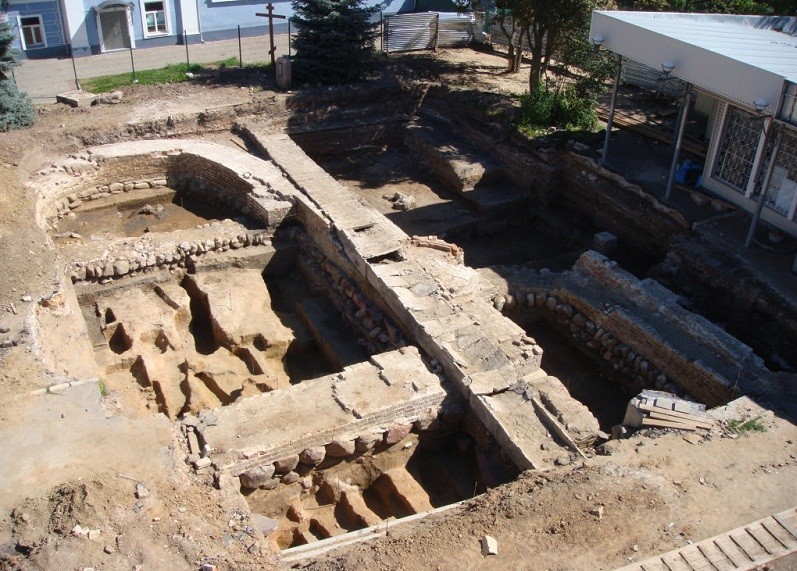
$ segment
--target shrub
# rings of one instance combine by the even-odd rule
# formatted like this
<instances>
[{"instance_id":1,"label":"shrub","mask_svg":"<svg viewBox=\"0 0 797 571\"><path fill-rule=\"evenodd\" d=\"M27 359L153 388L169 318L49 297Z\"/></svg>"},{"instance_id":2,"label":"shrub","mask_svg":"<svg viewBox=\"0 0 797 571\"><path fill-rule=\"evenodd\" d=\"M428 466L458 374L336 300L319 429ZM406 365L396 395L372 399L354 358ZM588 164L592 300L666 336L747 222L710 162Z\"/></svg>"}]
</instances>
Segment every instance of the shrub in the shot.
<instances>
[{"instance_id":1,"label":"shrub","mask_svg":"<svg viewBox=\"0 0 797 571\"><path fill-rule=\"evenodd\" d=\"M0 132L32 125L36 114L33 106L25 94L19 92L15 83L8 75L13 67L17 64L14 58L15 52L11 47L14 37L10 30L10 25L6 23L0 23Z\"/></svg>"},{"instance_id":2,"label":"shrub","mask_svg":"<svg viewBox=\"0 0 797 571\"><path fill-rule=\"evenodd\" d=\"M11 80L0 80L0 132L4 132L12 129L16 129L29 126L34 122L36 114L35 109L25 94L18 91L15 83Z\"/></svg>"},{"instance_id":3,"label":"shrub","mask_svg":"<svg viewBox=\"0 0 797 571\"><path fill-rule=\"evenodd\" d=\"M571 85L566 85L553 90L547 86L541 86L534 91L521 96L521 105L518 115L517 124L521 130L535 131L552 126L562 129L574 129L591 130L595 127L597 120L594 98L586 96L579 96Z\"/></svg>"}]
</instances>

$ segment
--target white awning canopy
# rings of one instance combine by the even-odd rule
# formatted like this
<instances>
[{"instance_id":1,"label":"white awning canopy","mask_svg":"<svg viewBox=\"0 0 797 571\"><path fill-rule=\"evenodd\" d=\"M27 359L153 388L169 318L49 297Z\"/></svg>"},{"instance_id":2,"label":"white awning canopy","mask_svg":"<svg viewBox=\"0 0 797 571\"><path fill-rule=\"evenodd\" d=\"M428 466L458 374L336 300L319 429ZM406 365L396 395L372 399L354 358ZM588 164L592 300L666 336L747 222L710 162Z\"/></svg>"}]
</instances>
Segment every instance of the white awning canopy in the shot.
<instances>
[{"instance_id":1,"label":"white awning canopy","mask_svg":"<svg viewBox=\"0 0 797 571\"><path fill-rule=\"evenodd\" d=\"M767 113L774 113L787 83L797 83L797 18L781 17L614 11L593 11L589 38L603 37L602 48L657 69L667 62L675 64L671 74L700 88L735 102L742 106L753 109L757 100L768 102Z\"/></svg>"}]
</instances>

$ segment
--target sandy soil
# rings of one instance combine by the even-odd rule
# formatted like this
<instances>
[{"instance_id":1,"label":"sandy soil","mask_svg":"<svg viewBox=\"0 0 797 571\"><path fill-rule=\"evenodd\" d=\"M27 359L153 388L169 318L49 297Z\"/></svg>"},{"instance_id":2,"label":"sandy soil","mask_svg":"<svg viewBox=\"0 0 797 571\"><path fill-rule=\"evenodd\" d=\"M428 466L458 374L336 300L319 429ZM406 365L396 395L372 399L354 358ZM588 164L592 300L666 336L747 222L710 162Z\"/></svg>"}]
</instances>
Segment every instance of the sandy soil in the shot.
<instances>
[{"instance_id":1,"label":"sandy soil","mask_svg":"<svg viewBox=\"0 0 797 571\"><path fill-rule=\"evenodd\" d=\"M265 542L242 531L240 498L212 488L207 477L194 475L183 462L175 429L163 417L129 418L113 393L101 397L90 355L76 348L75 317L38 302L65 291L61 278L62 263L44 231L34 224L32 192L23 185L30 174L51 163L51 157L77 151L81 135L114 129L126 122L249 101L275 95L237 86L216 87L183 85L132 88L119 105L75 110L53 105L41 108L36 126L27 131L0 134L0 324L10 329L0 337L18 344L0 351L0 550L0 569L135 569L195 569L205 561L224 569L261 569L281 566L272 556L261 552ZM611 456L600 456L544 474L528 474L452 511L415 524L395 527L388 538L357 546L303 565L315 569L609 569L704 538L794 505L797 497L797 428L787 420L769 416L764 419L768 431L737 438L724 437L721 430L693 445L677 433L640 435L611 444ZM466 50L442 51L434 57L421 55L424 67L418 74L460 86L517 93L525 88L526 75L505 76L501 57ZM63 379L65 375L85 383L60 394L30 394ZM477 540L487 532L499 541L499 555L484 559ZM101 530L95 541L70 535L75 524ZM56 331L58 346L42 349L41 337ZM411 65L414 58L390 58L395 70ZM148 489L149 496L136 499L136 481ZM602 520L589 511L600 505L605 509Z\"/></svg>"}]
</instances>

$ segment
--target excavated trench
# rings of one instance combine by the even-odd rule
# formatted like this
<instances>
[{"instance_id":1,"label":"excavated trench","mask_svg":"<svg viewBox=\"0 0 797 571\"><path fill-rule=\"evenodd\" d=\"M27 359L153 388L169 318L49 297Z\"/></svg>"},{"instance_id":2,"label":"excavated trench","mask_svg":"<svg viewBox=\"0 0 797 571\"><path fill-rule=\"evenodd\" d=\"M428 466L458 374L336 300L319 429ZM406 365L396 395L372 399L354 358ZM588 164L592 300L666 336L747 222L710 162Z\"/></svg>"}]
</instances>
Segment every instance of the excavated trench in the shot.
<instances>
[{"instance_id":1,"label":"excavated trench","mask_svg":"<svg viewBox=\"0 0 797 571\"><path fill-rule=\"evenodd\" d=\"M239 399L333 373L368 356L353 330L346 326L323 293L309 288L296 263L282 260L280 270L225 268L158 276L118 288L97 288L90 293L82 292L79 298L95 347L97 361L102 364L109 388L118 390L133 408L145 413L162 412L171 418L231 404ZM252 319L238 319L229 315L234 308L254 314ZM285 249L294 251L290 256L296 258L295 246L285 245ZM326 339L334 334L334 344Z\"/></svg>"},{"instance_id":2,"label":"excavated trench","mask_svg":"<svg viewBox=\"0 0 797 571\"><path fill-rule=\"evenodd\" d=\"M461 162L467 177L467 161L477 162L478 148L463 142L453 151L437 136L431 136L426 128L415 129L393 124L375 127L351 128L293 135L294 139L310 157L367 203L382 213L410 236L438 236L463 248L465 264L471 267L530 263L553 268L568 268L587 245L576 235L564 240L557 233L531 223L527 196L495 163L480 165L479 172L471 175L471 188L464 188L444 166L433 160L437 152L448 152ZM400 210L395 195L411 196L415 202L411 209Z\"/></svg>"},{"instance_id":3,"label":"excavated trench","mask_svg":"<svg viewBox=\"0 0 797 571\"><path fill-rule=\"evenodd\" d=\"M396 444L380 446L369 452L342 459L330 459L315 468L300 465L291 483L272 489L242 489L252 511L271 519L276 530L270 539L281 549L304 545L427 511L473 497L516 477L518 471L503 459L496 445L488 440L475 438L459 425L445 425L434 430L411 434Z\"/></svg>"},{"instance_id":4,"label":"excavated trench","mask_svg":"<svg viewBox=\"0 0 797 571\"><path fill-rule=\"evenodd\" d=\"M628 388L630 379L623 379L623 374L576 343L571 336L556 327L554 323L526 312L517 311L507 312L507 316L519 325L544 348L541 366L547 373L561 379L571 396L586 406L599 423L602 431L611 433L611 427L622 422L628 402L636 393Z\"/></svg>"}]
</instances>

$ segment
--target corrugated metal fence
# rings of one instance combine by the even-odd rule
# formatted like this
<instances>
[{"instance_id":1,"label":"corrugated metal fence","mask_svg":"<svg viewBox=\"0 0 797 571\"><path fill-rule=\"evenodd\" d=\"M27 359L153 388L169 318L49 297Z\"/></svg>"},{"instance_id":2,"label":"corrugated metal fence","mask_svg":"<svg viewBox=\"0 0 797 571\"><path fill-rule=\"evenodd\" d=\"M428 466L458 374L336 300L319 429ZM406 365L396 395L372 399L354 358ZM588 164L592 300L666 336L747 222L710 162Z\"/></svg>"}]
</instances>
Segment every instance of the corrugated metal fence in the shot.
<instances>
[{"instance_id":1,"label":"corrugated metal fence","mask_svg":"<svg viewBox=\"0 0 797 571\"><path fill-rule=\"evenodd\" d=\"M685 89L686 83L681 80L676 78L672 78L662 81L661 76L661 71L638 62L623 57L621 75L621 79L623 83L655 91L663 95L674 97L681 97Z\"/></svg>"},{"instance_id":2,"label":"corrugated metal fence","mask_svg":"<svg viewBox=\"0 0 797 571\"><path fill-rule=\"evenodd\" d=\"M459 47L469 45L474 38L475 20L474 15L469 13L463 14L431 12L392 15L384 17L384 51L389 52L395 52L434 49L438 47Z\"/></svg>"}]
</instances>

